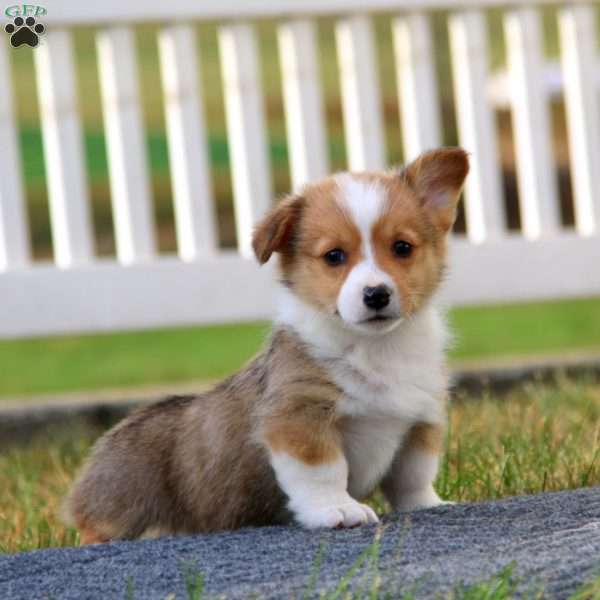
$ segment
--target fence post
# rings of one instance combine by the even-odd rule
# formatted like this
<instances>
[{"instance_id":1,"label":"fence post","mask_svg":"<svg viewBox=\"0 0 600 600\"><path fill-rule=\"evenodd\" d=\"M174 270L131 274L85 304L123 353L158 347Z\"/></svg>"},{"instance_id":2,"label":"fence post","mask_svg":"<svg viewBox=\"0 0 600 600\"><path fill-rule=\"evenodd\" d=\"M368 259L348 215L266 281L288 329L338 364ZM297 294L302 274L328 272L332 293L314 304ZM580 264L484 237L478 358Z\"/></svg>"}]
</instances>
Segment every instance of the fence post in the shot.
<instances>
[{"instance_id":1,"label":"fence post","mask_svg":"<svg viewBox=\"0 0 600 600\"><path fill-rule=\"evenodd\" d=\"M233 183L238 248L243 257L252 257L252 230L255 224L270 208L272 195L264 112L264 104L261 86L256 44L253 30L248 23L232 23L220 26L219 35L230 157L230 166Z\"/></svg>"},{"instance_id":2,"label":"fence post","mask_svg":"<svg viewBox=\"0 0 600 600\"><path fill-rule=\"evenodd\" d=\"M498 153L496 146L496 136L492 110L486 101L487 63L488 65L487 42L484 16L480 11L466 10L451 14L449 21L449 29L460 144L471 154L471 171L465 186L465 201L468 239L474 243L480 243L489 239L501 237L504 230L504 223Z\"/></svg>"},{"instance_id":3,"label":"fence post","mask_svg":"<svg viewBox=\"0 0 600 600\"><path fill-rule=\"evenodd\" d=\"M33 53L38 86L45 163L48 183L49 199L55 263L61 267L68 267L89 262L93 256L93 247L88 188L84 160L84 150L77 103L75 79L70 32L66 30L52 30L45 34L43 43Z\"/></svg>"},{"instance_id":4,"label":"fence post","mask_svg":"<svg viewBox=\"0 0 600 600\"><path fill-rule=\"evenodd\" d=\"M111 194L118 260L125 265L150 259L155 255L155 241L144 135L141 115L133 32L127 27L115 26L100 31L97 35L97 47L110 178Z\"/></svg>"},{"instance_id":5,"label":"fence post","mask_svg":"<svg viewBox=\"0 0 600 600\"><path fill-rule=\"evenodd\" d=\"M600 230L600 107L597 85L597 62L595 38L595 12L592 6L575 5L562 7L559 14L559 26L561 49L572 178L574 191L576 228L581 235L589 236Z\"/></svg>"},{"instance_id":6,"label":"fence post","mask_svg":"<svg viewBox=\"0 0 600 600\"><path fill-rule=\"evenodd\" d=\"M287 21L279 25L278 30L279 49L283 84L284 103L293 188L298 189L301 185L325 176L329 170L322 100L314 25L311 21L302 19Z\"/></svg>"},{"instance_id":7,"label":"fence post","mask_svg":"<svg viewBox=\"0 0 600 600\"><path fill-rule=\"evenodd\" d=\"M173 191L176 227L179 256L186 262L214 254L218 247L212 185L209 168L208 147L204 116L200 101L196 42L193 27L189 25L175 25L162 28L159 34L159 52L165 104L171 182Z\"/></svg>"},{"instance_id":8,"label":"fence post","mask_svg":"<svg viewBox=\"0 0 600 600\"><path fill-rule=\"evenodd\" d=\"M349 170L383 169L386 163L379 81L377 74L375 51L371 19L367 16L357 15L340 19L336 24L336 38L339 63L345 135Z\"/></svg>"},{"instance_id":9,"label":"fence post","mask_svg":"<svg viewBox=\"0 0 600 600\"><path fill-rule=\"evenodd\" d=\"M505 29L510 77L512 112L514 124L522 231L527 238L533 239L543 235L554 235L560 230L560 214L555 170L552 153L551 124L546 91L543 79L542 41L537 10L532 7L510 9L505 15Z\"/></svg>"},{"instance_id":10,"label":"fence post","mask_svg":"<svg viewBox=\"0 0 600 600\"><path fill-rule=\"evenodd\" d=\"M30 259L30 251L29 238L26 220L26 211L22 180L22 171L17 138L15 113L13 109L12 86L12 81L7 51L8 43L4 40L0 40L0 147L2 151L2 160L0 160L0 272L10 269L23 267L27 265Z\"/></svg>"},{"instance_id":11,"label":"fence post","mask_svg":"<svg viewBox=\"0 0 600 600\"><path fill-rule=\"evenodd\" d=\"M397 17L393 21L392 26L397 74L398 93L403 135L404 157L406 164L424 151L438 147L442 140L438 89L436 79L434 59L434 48L431 36L429 19L425 14L414 13L409 15Z\"/></svg>"}]
</instances>

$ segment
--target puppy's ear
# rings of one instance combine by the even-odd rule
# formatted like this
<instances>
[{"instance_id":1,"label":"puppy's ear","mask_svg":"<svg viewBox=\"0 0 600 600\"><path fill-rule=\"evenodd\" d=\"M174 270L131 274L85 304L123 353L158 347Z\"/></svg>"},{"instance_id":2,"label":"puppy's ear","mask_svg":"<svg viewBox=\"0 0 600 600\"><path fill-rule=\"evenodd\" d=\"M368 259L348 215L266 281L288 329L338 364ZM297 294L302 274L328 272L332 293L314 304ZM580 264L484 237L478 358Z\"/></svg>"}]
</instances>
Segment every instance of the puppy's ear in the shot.
<instances>
[{"instance_id":1,"label":"puppy's ear","mask_svg":"<svg viewBox=\"0 0 600 600\"><path fill-rule=\"evenodd\" d=\"M442 148L422 154L402 171L401 175L404 179L418 194L423 206L429 213L434 223L445 231L450 229L456 219L456 209L462 187L469 170L468 154L460 148Z\"/></svg>"},{"instance_id":2,"label":"puppy's ear","mask_svg":"<svg viewBox=\"0 0 600 600\"><path fill-rule=\"evenodd\" d=\"M302 197L294 196L282 200L257 226L254 232L252 245L257 259L261 265L266 263L274 252L282 251L291 239L295 228L299 221L302 208L304 201Z\"/></svg>"}]
</instances>

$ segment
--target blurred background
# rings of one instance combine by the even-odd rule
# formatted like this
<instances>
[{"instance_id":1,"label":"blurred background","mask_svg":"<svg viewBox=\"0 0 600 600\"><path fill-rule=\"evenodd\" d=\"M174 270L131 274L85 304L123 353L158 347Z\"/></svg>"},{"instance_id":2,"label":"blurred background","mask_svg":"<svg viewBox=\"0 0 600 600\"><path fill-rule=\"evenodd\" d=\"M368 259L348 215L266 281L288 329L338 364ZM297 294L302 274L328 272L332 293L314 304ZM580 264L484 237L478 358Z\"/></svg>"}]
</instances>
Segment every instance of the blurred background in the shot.
<instances>
[{"instance_id":1,"label":"blurred background","mask_svg":"<svg viewBox=\"0 0 600 600\"><path fill-rule=\"evenodd\" d=\"M258 348L268 328L264 323L242 325L29 340L0 341L0 396L131 385L217 378L236 368ZM507 356L600 348L600 302L596 299L579 300L494 307L454 309L450 317L457 334L452 356L458 359L497 358ZM84 26L72 29L77 91L90 193L96 255L103 257L116 256L95 36L98 29ZM143 122L159 253L167 255L177 251L165 119L157 40L160 25L139 24L134 27ZM25 46L9 51L33 257L35 261L52 260L52 241L42 137L32 48ZM218 228L218 241L220 248L236 248L230 156L226 128L222 77L218 45L218 23L195 23L199 64ZM488 100L492 105L497 138L506 225L512 232L521 229L514 140L507 81L507 52L501 7L485 11L489 53ZM279 197L291 188L276 20L262 19L254 22L265 104L269 154L274 192ZM564 103L560 82L558 6L539 6L545 67L543 73L549 87L552 155L555 164L562 225L570 229L575 223ZM322 17L315 20L318 42L318 67L320 72L331 170L346 169L347 163L334 18ZM372 19L381 92L387 164L398 165L404 161L396 75L390 14L375 14ZM448 11L431 11L430 18L440 103L443 144L459 145L448 33ZM466 231L463 206L454 230L459 233ZM596 32L600 27L600 11L595 10Z\"/></svg>"},{"instance_id":2,"label":"blurred background","mask_svg":"<svg viewBox=\"0 0 600 600\"><path fill-rule=\"evenodd\" d=\"M87 169L91 186L94 225L99 255L114 256L115 250L95 40L95 28L81 27L73 30L79 102L84 135ZM176 249L162 89L157 44L159 26L141 25L135 27L141 97L160 251L167 253ZM12 54L14 86L34 251L36 258L52 257L51 237L35 77L18 75L34 72L32 50L21 48ZM197 24L196 30L211 161L218 216L221 247L235 247L235 234L230 169L216 24ZM256 23L274 189L280 195L291 190L277 38L277 21L261 20ZM501 9L486 10L491 74L501 77L490 84L490 95L496 99L496 121L509 228L519 229L518 195L511 118L501 75L507 66ZM324 98L330 162L333 171L347 168L333 19L319 18L318 23L319 64ZM388 165L403 164L401 121L398 112L398 94L389 15L376 15L373 20L382 97ZM446 12L431 12L437 74L441 101L443 140L445 145L458 145ZM573 207L568 165L568 146L563 103L559 92L552 103L553 154L557 162L562 215L564 224L573 225ZM544 54L556 71L560 70L556 7L542 7ZM460 218L456 226L458 231L464 231L464 219Z\"/></svg>"},{"instance_id":3,"label":"blurred background","mask_svg":"<svg viewBox=\"0 0 600 600\"><path fill-rule=\"evenodd\" d=\"M61 524L56 510L73 476L97 435L131 407L122 401L147 401L168 393L198 391L235 370L257 352L269 333L268 321L242 322L235 317L207 326L201 318L184 327L119 328L103 333L83 333L101 329L102 314L91 328L68 326L83 304L118 313L120 293L137 291L127 280L129 274L144 288L159 261L152 255L125 267L116 247L96 40L106 24L123 24L134 33L144 137L159 258L176 274L174 288L149 286L157 294L147 302L160 309L165 299L163 323L173 321L168 297L180 293L186 277L208 274L203 261L179 262L157 34L163 25L144 21L147 7L171 20L168 2L81 3L75 12L105 15L88 19L99 27L70 22L69 0L47 0L46 34L38 48L2 46L14 103L14 119L0 88L0 135L15 126L23 173L24 195L33 264L3 265L0 229L0 491L0 553L78 543L77 533ZM572 172L573 149L588 158L599 119L594 111L577 136L570 136L561 73L559 11L576 3L535 1L518 3L441 1L423 1L431 31L443 145L465 143L459 132L448 24L450 13L434 6L482 7L489 58L484 91L473 100L491 107L493 133L487 136L487 150L496 144L502 208L495 224L504 236L476 245L469 234L462 206L453 238L465 251L454 270L467 283L461 293L467 301L484 279L488 283L486 304L452 305L447 316L455 336L449 358L458 381L467 374L477 385L460 387L453 395L447 446L436 488L442 496L454 500L477 500L597 484L600 479L600 298L597 293L574 293L560 287L562 275L577 290L600 290L600 216L575 210L578 195ZM90 262L55 266L50 215L49 179L44 157L40 112L39 65L35 59L54 28L52 15L60 13L70 35L85 168L89 186L94 249ZM548 198L520 198L517 152L504 20L508 9L535 7L521 22L539 18L544 98L548 100L550 169L539 176L556 184L558 210L555 230L527 240L521 219L523 203L547 207ZM219 248L234 250L237 245L232 176L235 172L227 129L218 36L220 20L193 20L217 226ZM277 32L280 20L262 18L251 21L257 44L274 200L290 191L292 183ZM318 46L317 58L327 135L326 147L331 171L349 168L335 31L339 14L313 18ZM404 163L402 123L392 29L394 13L380 8L371 18L385 138L385 163L391 166ZM587 37L571 37L571 50L587 48L595 58L580 88L592 88L587 108L600 106L600 6L589 1L573 12ZM54 318L44 301L47 294L53 309L64 309L58 335L22 335L29 316ZM248 269L229 306L242 306L259 286ZM509 302L512 274L528 290L529 301ZM215 262L211 281L228 283L237 272ZM7 182L0 180L0 225L15 203L14 198L2 194ZM86 287L85 270L102 278L102 294ZM146 289L123 300L132 319ZM582 168L589 180L599 181L593 165ZM1 149L0 173L6 177L6 148ZM486 161L485 153L469 147L474 161ZM559 272L564 249L571 272ZM69 120L58 108L48 122ZM236 0L222 0L223 8L231 12ZM487 206L487 188L475 199ZM61 203L61 190L55 187L54 207ZM496 272L481 272L481 265L496 265ZM212 4L198 5L201 11L220 10ZM512 382L509 395L497 381ZM74 283L61 298L62 282ZM188 4L173 2L178 10L191 10ZM377 510L385 510L380 498L373 500ZM593 189L586 194L600 207ZM529 109L536 101L520 98ZM571 52L571 68L580 58ZM243 5L248 11L262 3Z\"/></svg>"}]
</instances>

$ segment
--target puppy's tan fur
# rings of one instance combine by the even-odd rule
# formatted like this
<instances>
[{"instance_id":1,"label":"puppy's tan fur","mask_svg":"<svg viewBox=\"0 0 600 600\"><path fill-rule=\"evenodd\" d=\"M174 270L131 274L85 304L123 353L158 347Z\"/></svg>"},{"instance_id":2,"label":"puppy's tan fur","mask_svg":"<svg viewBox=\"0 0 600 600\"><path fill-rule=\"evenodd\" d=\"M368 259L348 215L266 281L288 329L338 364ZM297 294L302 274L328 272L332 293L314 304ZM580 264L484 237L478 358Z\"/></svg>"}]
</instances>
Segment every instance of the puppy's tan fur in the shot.
<instances>
[{"instance_id":1,"label":"puppy's tan fur","mask_svg":"<svg viewBox=\"0 0 600 600\"><path fill-rule=\"evenodd\" d=\"M209 392L195 396L173 397L135 412L99 440L65 504L67 520L80 529L82 543L139 537L149 530L171 533L209 532L246 526L289 522L293 518L270 461L270 455L286 455L310 468L335 463L345 456L344 438L353 425L353 416L339 412L344 392L310 346L292 327L278 325L263 352L242 369ZM403 300L403 309L408 317L425 305L441 279L446 251L445 235L454 221L456 201L468 169L465 153L459 150L442 150L424 155L401 173L367 173L354 176L384 187L392 201L373 229L373 245L377 263L391 276ZM284 200L256 229L253 245L259 262L265 263L274 251L280 253L281 278L297 298L318 310L333 316L337 297L350 271L364 258L360 231L335 201L335 178L307 187L301 195ZM416 452L437 455L441 450L443 427L439 422L411 422L398 454ZM416 250L408 260L398 260L388 251L396 238L409 241ZM348 255L347 262L334 270L323 261L324 253L342 246ZM442 188L450 191L451 199L441 207L428 204L442 201L433 192ZM383 479L383 487L393 498L392 474Z\"/></svg>"}]
</instances>

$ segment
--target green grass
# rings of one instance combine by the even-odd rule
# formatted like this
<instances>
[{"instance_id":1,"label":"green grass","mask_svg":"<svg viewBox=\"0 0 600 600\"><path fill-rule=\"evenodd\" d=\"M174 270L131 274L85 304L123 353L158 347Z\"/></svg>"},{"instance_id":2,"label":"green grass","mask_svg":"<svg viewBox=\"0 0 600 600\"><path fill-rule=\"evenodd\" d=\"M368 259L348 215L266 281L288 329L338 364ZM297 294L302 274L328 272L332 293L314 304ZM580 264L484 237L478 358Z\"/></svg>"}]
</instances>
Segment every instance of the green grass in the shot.
<instances>
[{"instance_id":1,"label":"green grass","mask_svg":"<svg viewBox=\"0 0 600 600\"><path fill-rule=\"evenodd\" d=\"M34 394L84 389L96 389L148 385L189 380L212 380L232 372L253 355L268 334L268 327L264 324L246 324L199 328L150 331L18 341L0 341L0 363L4 372L0 381L0 395Z\"/></svg>"},{"instance_id":2,"label":"green grass","mask_svg":"<svg viewBox=\"0 0 600 600\"><path fill-rule=\"evenodd\" d=\"M503 398L488 397L455 401L450 410L448 440L436 486L442 497L457 501L478 501L520 494L578 488L600 484L600 387L597 382L563 380L551 385L528 385ZM70 546L78 543L78 534L62 524L57 515L59 505L94 438L94 432L71 427L68 432L58 431L38 438L24 448L13 447L0 454L0 487L3 491L3 500L0 506L0 552L7 553L58 546ZM417 597L420 583L408 587L394 575L399 571L394 565L388 570L379 566L380 549L378 532L375 538L341 579L320 596L326 600L397 599L409 600ZM457 581L450 592L434 597L440 600L502 600L518 597L530 599L547 597L543 589L519 578L518 565L512 564L493 576L468 585ZM203 573L192 563L181 564L181 577L189 600L208 600ZM327 551L325 544L315 557L313 567L307 575L306 593L297 598L311 597L313 591L320 590L320 564ZM600 600L600 579L593 579L571 596L570 600ZM132 579L123 583L124 597L138 599ZM370 502L381 513L387 508L377 496ZM398 554L400 558L402 541L398 539Z\"/></svg>"},{"instance_id":3,"label":"green grass","mask_svg":"<svg viewBox=\"0 0 600 600\"><path fill-rule=\"evenodd\" d=\"M143 386L197 380L214 380L234 371L257 351L269 333L268 323L204 327L41 339L0 341L0 363L2 370L0 381L0 397L132 386ZM450 354L453 359L495 358L506 356L596 348L600 350L600 299L582 299L556 302L456 309L450 312L450 321L456 335L455 346Z\"/></svg>"},{"instance_id":4,"label":"green grass","mask_svg":"<svg viewBox=\"0 0 600 600\"><path fill-rule=\"evenodd\" d=\"M509 354L513 355L550 352L563 352L594 347L600 349L600 298L584 299L462 308L450 312L450 320L457 337L455 347L452 352L452 357L457 359L483 357L492 358Z\"/></svg>"},{"instance_id":5,"label":"green grass","mask_svg":"<svg viewBox=\"0 0 600 600\"><path fill-rule=\"evenodd\" d=\"M0 505L0 553L15 552L52 547L72 546L78 543L78 534L60 524L58 513L60 502L72 480L73 475L91 446L94 433L81 427L66 431L52 432L39 438L28 448L3 448L0 454L0 488L2 492L2 501Z\"/></svg>"},{"instance_id":6,"label":"green grass","mask_svg":"<svg viewBox=\"0 0 600 600\"><path fill-rule=\"evenodd\" d=\"M597 382L563 380L551 385L527 385L502 398L487 397L455 401L450 409L447 444L436 485L441 497L456 501L477 501L514 495L576 488L600 484L600 386ZM71 426L68 431L53 431L35 439L25 447L5 448L0 455L0 488L3 494L0 506L0 552L13 552L55 546L73 545L78 542L77 533L60 523L58 508L81 462L86 455L97 433ZM371 500L378 513L387 509L379 494Z\"/></svg>"}]
</instances>

